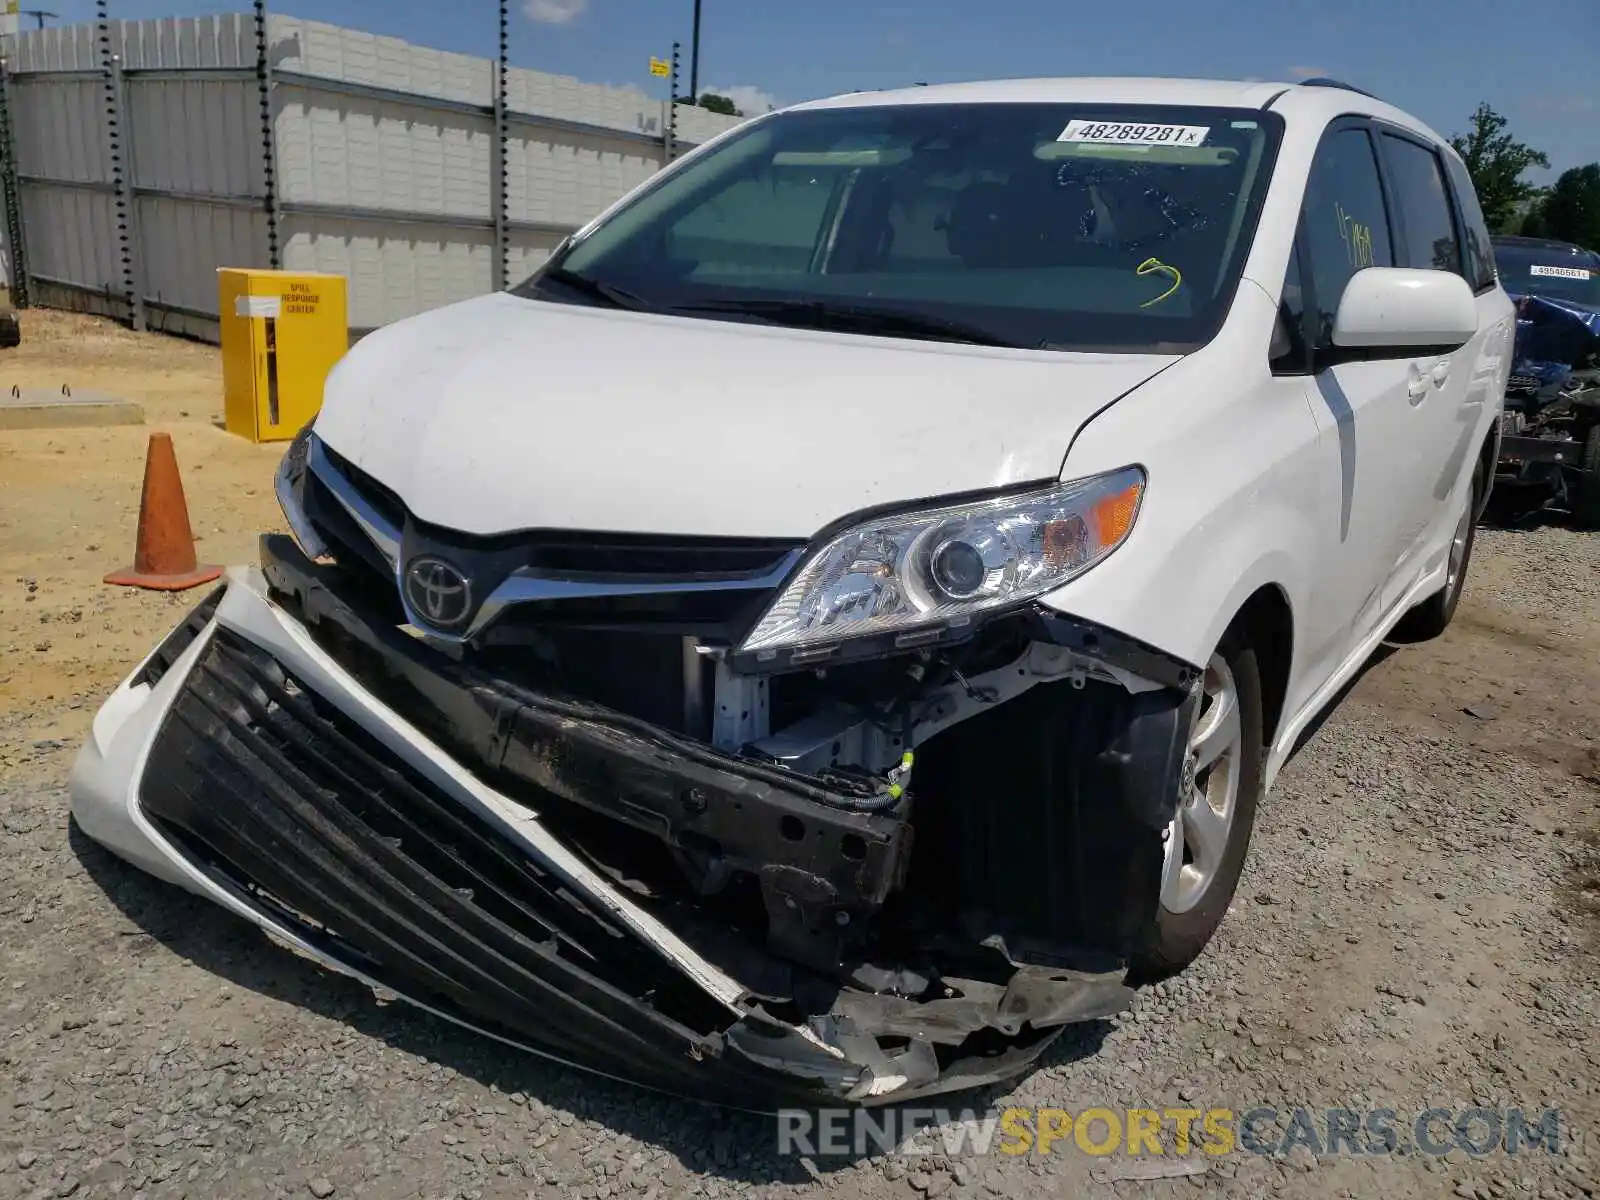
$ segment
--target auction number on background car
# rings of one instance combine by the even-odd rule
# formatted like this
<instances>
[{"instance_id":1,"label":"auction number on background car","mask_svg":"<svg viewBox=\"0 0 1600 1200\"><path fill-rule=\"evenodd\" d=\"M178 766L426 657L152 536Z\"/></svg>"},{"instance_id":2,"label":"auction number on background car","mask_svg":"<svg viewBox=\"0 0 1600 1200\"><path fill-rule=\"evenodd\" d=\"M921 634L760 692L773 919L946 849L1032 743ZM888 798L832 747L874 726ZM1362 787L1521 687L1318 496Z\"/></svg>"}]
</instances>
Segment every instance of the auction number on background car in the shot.
<instances>
[{"instance_id":1,"label":"auction number on background car","mask_svg":"<svg viewBox=\"0 0 1600 1200\"><path fill-rule=\"evenodd\" d=\"M1210 127L1160 124L1137 124L1076 120L1069 123L1059 137L1057 141L1109 143L1129 145L1159 145L1198 146L1203 144Z\"/></svg>"}]
</instances>

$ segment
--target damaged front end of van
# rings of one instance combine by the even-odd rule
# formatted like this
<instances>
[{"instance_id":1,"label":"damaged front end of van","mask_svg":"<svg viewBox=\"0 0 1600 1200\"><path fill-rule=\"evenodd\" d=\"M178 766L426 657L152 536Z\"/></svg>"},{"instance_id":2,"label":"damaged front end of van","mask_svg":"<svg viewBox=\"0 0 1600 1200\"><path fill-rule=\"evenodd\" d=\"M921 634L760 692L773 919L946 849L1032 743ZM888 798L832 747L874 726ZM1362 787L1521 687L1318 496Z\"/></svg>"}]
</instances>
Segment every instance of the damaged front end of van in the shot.
<instances>
[{"instance_id":1,"label":"damaged front end of van","mask_svg":"<svg viewBox=\"0 0 1600 1200\"><path fill-rule=\"evenodd\" d=\"M304 955L485 1033L617 1079L734 1104L894 1101L1001 1080L1026 1068L1068 1023L1110 1016L1129 1001L1128 966L1155 913L1202 687L1200 668L1024 598L1113 552L1135 522L1145 480L1139 470L858 515L807 541L532 532L475 539L417 522L397 495L307 431L286 454L277 488L294 534L262 537L259 568L238 571L165 640L104 708L74 773L74 813L86 831L136 863L233 909Z\"/></svg>"}]
</instances>

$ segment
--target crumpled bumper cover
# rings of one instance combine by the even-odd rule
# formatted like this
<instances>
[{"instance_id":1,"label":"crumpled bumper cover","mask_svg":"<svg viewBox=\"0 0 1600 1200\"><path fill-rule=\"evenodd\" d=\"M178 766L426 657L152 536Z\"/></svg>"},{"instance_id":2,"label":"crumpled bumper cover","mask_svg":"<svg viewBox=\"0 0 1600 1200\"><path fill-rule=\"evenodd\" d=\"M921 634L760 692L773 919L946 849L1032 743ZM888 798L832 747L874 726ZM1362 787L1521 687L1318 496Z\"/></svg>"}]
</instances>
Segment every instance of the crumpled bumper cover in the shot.
<instances>
[{"instance_id":1,"label":"crumpled bumper cover","mask_svg":"<svg viewBox=\"0 0 1600 1200\"><path fill-rule=\"evenodd\" d=\"M722 1093L747 1098L763 1071L720 1045L719 1031L730 1023L726 1009L659 956L639 953L638 941L422 775L396 762L372 738L305 689L273 656L226 628L213 635L155 739L139 796L143 814L215 882L278 916L331 956L359 967L379 983L516 1039L535 1040L562 1057L655 1087L682 1088L690 1076Z\"/></svg>"},{"instance_id":2,"label":"crumpled bumper cover","mask_svg":"<svg viewBox=\"0 0 1600 1200\"><path fill-rule=\"evenodd\" d=\"M328 592L303 588L298 601L343 633L338 660L270 598L260 572L234 572L212 619L152 685L135 673L106 705L73 773L73 806L80 825L135 863L208 896L324 964L495 1037L587 1069L657 1089L765 1110L781 1104L898 1101L993 1082L1021 1071L1051 1042L1060 1022L1108 1015L1126 1005L1128 993L1118 973L1020 971L1010 987L924 1005L840 988L839 1000L825 1012L787 1021L766 1011L759 996L699 953L551 835L525 803L517 803L450 754L450 739L466 737L481 755L468 761L512 762L514 724L538 713L546 761L582 762L582 769L553 772L568 798L637 823L686 822L712 811L714 803L681 806L685 786L773 817L801 814L875 848L832 868L841 893L871 904L891 884L900 868L905 832L868 815L828 811L796 778L797 790L596 715L546 709L527 696L508 715L496 707L499 693L435 671L393 675L415 691L400 715L340 664L362 642L385 662L411 661L383 639L404 634L368 627ZM979 1052L938 1054L915 1034L943 1020L952 1031L996 1026L997 1014L1032 1012L1051 1028L1021 1028ZM501 753L487 761L478 739L501 739Z\"/></svg>"}]
</instances>

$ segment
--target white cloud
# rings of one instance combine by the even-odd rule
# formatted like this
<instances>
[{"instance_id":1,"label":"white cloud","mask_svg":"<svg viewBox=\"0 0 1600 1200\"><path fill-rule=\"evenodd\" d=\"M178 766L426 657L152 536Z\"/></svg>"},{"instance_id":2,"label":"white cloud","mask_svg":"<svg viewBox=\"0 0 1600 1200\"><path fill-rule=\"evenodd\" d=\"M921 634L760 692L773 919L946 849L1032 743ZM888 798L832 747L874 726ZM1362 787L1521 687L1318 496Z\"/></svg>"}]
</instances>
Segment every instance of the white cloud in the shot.
<instances>
[{"instance_id":1,"label":"white cloud","mask_svg":"<svg viewBox=\"0 0 1600 1200\"><path fill-rule=\"evenodd\" d=\"M1330 76L1331 72L1326 67L1306 65L1290 65L1287 71L1293 79L1300 80Z\"/></svg>"},{"instance_id":2,"label":"white cloud","mask_svg":"<svg viewBox=\"0 0 1600 1200\"><path fill-rule=\"evenodd\" d=\"M725 87L711 86L702 89L702 95L707 92L728 97L741 112L748 116L755 116L763 114L777 107L778 102L775 96L769 92L754 85L734 85Z\"/></svg>"},{"instance_id":3,"label":"white cloud","mask_svg":"<svg viewBox=\"0 0 1600 1200\"><path fill-rule=\"evenodd\" d=\"M578 17L587 9L589 0L524 0L523 12L529 19L542 24L563 25L570 23Z\"/></svg>"}]
</instances>

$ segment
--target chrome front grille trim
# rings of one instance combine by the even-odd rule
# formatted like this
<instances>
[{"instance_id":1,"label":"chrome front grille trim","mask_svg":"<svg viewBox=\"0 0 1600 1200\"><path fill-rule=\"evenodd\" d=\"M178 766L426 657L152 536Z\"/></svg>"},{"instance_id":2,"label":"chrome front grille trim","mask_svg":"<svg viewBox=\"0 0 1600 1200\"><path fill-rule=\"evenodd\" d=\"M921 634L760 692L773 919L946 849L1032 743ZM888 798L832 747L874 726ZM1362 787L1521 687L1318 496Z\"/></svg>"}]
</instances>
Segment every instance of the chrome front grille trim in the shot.
<instances>
[{"instance_id":1,"label":"chrome front grille trim","mask_svg":"<svg viewBox=\"0 0 1600 1200\"><path fill-rule=\"evenodd\" d=\"M308 465L320 481L388 562L398 578L400 567L402 531L389 522L333 464L320 439L312 436L308 450Z\"/></svg>"}]
</instances>

